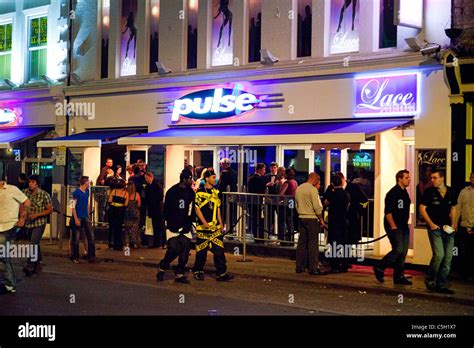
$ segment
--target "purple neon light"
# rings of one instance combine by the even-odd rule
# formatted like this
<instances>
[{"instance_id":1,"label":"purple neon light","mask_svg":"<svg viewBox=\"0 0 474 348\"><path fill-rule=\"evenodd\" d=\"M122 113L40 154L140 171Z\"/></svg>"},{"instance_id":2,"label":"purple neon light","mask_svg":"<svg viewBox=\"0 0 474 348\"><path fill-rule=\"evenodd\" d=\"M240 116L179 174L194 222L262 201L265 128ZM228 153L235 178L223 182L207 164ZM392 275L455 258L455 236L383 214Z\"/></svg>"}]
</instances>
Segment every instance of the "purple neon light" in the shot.
<instances>
[{"instance_id":1,"label":"purple neon light","mask_svg":"<svg viewBox=\"0 0 474 348\"><path fill-rule=\"evenodd\" d=\"M416 72L411 74L391 75L355 78L355 96L354 117L391 116L406 116L419 114L419 97L418 93L419 89L418 84L419 76Z\"/></svg>"}]
</instances>

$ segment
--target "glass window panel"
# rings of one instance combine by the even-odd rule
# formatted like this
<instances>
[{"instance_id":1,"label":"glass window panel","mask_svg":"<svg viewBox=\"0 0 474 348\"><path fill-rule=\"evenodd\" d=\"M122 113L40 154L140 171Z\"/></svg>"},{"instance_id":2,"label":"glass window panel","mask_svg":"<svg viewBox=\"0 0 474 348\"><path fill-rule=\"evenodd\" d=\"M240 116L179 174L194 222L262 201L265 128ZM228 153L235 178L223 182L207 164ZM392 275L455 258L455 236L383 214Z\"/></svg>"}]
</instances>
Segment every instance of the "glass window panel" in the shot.
<instances>
[{"instance_id":1,"label":"glass window panel","mask_svg":"<svg viewBox=\"0 0 474 348\"><path fill-rule=\"evenodd\" d=\"M297 56L302 57L311 56L312 27L312 0L298 0L298 7L297 30Z\"/></svg>"},{"instance_id":2,"label":"glass window panel","mask_svg":"<svg viewBox=\"0 0 474 348\"><path fill-rule=\"evenodd\" d=\"M261 17L262 0L250 0L249 3L249 53L248 62L256 62L260 61L261 39Z\"/></svg>"},{"instance_id":3,"label":"glass window panel","mask_svg":"<svg viewBox=\"0 0 474 348\"><path fill-rule=\"evenodd\" d=\"M397 27L394 23L394 10L395 12L394 4L395 0L380 0L379 29L379 48L397 47Z\"/></svg>"}]
</instances>

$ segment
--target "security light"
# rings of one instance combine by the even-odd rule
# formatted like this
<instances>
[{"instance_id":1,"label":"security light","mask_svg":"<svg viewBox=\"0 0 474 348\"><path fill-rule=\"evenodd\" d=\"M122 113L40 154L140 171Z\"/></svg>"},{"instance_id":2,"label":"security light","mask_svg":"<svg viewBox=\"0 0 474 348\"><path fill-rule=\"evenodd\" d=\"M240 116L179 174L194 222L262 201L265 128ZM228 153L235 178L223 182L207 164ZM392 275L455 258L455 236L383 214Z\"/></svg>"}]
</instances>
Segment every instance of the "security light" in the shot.
<instances>
[{"instance_id":1,"label":"security light","mask_svg":"<svg viewBox=\"0 0 474 348\"><path fill-rule=\"evenodd\" d=\"M16 88L19 86L13 82L12 81L8 79L4 79L4 83L7 85L11 88Z\"/></svg>"},{"instance_id":2,"label":"security light","mask_svg":"<svg viewBox=\"0 0 474 348\"><path fill-rule=\"evenodd\" d=\"M172 70L165 67L165 66L162 62L158 61L154 63L156 64L158 70L158 74L161 75L166 75L172 72Z\"/></svg>"},{"instance_id":3,"label":"security light","mask_svg":"<svg viewBox=\"0 0 474 348\"><path fill-rule=\"evenodd\" d=\"M266 65L272 65L277 62L279 62L279 58L276 57L272 55L270 51L267 49L262 49L260 50L261 58L261 64Z\"/></svg>"}]
</instances>

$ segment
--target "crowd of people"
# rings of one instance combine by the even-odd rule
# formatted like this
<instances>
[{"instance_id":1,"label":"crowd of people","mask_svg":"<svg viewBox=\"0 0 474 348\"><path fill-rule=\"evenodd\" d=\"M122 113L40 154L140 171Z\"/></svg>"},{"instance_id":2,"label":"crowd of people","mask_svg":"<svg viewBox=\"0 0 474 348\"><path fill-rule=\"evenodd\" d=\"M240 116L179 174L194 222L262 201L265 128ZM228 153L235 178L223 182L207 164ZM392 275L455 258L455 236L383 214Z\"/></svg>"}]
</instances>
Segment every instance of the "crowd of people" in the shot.
<instances>
[{"instance_id":1,"label":"crowd of people","mask_svg":"<svg viewBox=\"0 0 474 348\"><path fill-rule=\"evenodd\" d=\"M164 280L171 263L178 257L178 265L175 270L175 282L190 283L185 274L191 248L192 230L196 235L196 257L192 271L196 280L204 280L204 269L209 249L213 254L218 282L234 279L227 271L224 243L225 226L223 222L222 192L237 191L237 174L231 167L229 159L222 159L219 180L213 168L193 168L187 165L181 172L179 182L170 188L164 196L161 184L142 161L127 167L128 177L126 181L118 165L113 169L113 161L108 158L97 180L97 184L108 185L106 200L109 225L109 247L119 251L129 247L137 248L144 245L147 218L150 222L153 236L149 242L148 247L167 249L156 276L158 281ZM283 215L285 223L279 225L278 235L283 242L288 235L299 234L296 252L296 273L307 271L312 275L324 275L328 273L324 266L330 266L329 273L344 273L350 268L350 258L345 255L328 258L326 265L319 260L319 235L324 228L328 230L328 244L341 245L353 245L360 240L360 214L369 201L363 187L364 180L348 182L341 172L334 173L330 184L321 197L321 179L318 173L310 173L305 183L297 185L294 168L280 167L273 161L267 174L265 163L258 163L248 181L248 192L254 194L268 194L295 198L295 206L290 219L285 215L289 209L282 211L277 207L270 212L274 223ZM429 240L433 255L425 278L427 290L447 294L455 293L448 286L454 243L455 231L460 241L460 273L465 279L472 275L472 258L474 230L474 172L470 177L470 186L464 188L458 196L445 183L445 173L436 169L431 175L432 186L425 189L421 199L420 211L427 224ZM38 259L28 259L23 271L29 277L41 270L40 242L53 207L49 194L40 188L40 179L37 175L27 176L20 175L17 186L7 184L4 178L0 178L0 205L4 208L0 220L0 244L5 244L23 232L39 252ZM395 176L396 184L385 196L384 224L392 249L373 269L377 281L383 282L386 268L393 267L393 283L403 285L412 285L404 271L410 236L409 223L411 200L407 190L410 185L410 172L401 169ZM96 263L94 230L91 226L90 179L84 175L79 181L79 186L73 193L72 203L70 259L77 264L80 257L79 242L82 237L88 262ZM261 206L253 205L250 209L249 230L255 234L256 239L264 240L261 227ZM16 282L11 262L7 259L4 286L6 292L15 292Z\"/></svg>"}]
</instances>

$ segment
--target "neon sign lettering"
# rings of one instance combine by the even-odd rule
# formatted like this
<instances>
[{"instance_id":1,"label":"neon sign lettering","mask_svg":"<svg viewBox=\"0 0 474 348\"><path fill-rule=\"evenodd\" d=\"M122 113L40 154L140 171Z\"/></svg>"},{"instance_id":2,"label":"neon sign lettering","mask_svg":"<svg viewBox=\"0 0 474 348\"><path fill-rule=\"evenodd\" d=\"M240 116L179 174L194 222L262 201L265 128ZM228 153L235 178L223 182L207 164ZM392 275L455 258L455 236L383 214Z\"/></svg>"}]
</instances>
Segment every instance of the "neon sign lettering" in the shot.
<instances>
[{"instance_id":1,"label":"neon sign lettering","mask_svg":"<svg viewBox=\"0 0 474 348\"><path fill-rule=\"evenodd\" d=\"M376 77L370 78L356 78L355 83L355 103L354 116L401 116L414 115L419 113L418 82L418 73L401 75Z\"/></svg>"},{"instance_id":2,"label":"neon sign lettering","mask_svg":"<svg viewBox=\"0 0 474 348\"><path fill-rule=\"evenodd\" d=\"M18 113L15 109L1 108L0 109L0 126L8 125L12 125L16 124L19 120L19 111Z\"/></svg>"},{"instance_id":3,"label":"neon sign lettering","mask_svg":"<svg viewBox=\"0 0 474 348\"><path fill-rule=\"evenodd\" d=\"M256 105L262 101L258 97L250 93L234 89L224 88L219 88L215 89L210 89L191 93L175 101L172 110L172 121L178 121L180 116L184 116L188 118L197 119L218 119L236 116L254 109Z\"/></svg>"}]
</instances>

